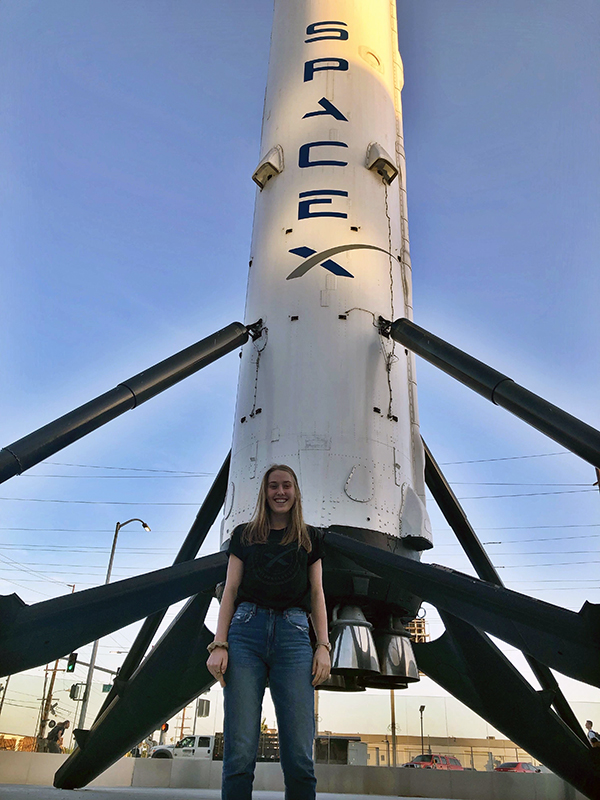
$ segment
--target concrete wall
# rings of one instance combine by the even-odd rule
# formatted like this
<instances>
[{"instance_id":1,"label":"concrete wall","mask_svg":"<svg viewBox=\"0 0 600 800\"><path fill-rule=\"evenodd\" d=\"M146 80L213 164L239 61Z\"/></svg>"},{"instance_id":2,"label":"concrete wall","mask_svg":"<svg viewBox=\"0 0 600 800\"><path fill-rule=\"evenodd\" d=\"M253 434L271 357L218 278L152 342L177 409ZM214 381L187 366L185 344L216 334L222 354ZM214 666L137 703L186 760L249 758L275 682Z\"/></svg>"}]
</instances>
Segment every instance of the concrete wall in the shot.
<instances>
[{"instance_id":1,"label":"concrete wall","mask_svg":"<svg viewBox=\"0 0 600 800\"><path fill-rule=\"evenodd\" d=\"M588 800L555 775L548 774L521 774L463 771L442 771L332 765L315 765L319 792L439 798L454 798L458 800L518 800ZM220 786L222 762L182 760L171 761L135 759L134 786L169 786L173 788L205 788L218 790ZM258 763L254 786L257 791L283 791L284 787L280 764ZM161 782L150 783L150 777L157 781L157 767L161 775ZM168 776L171 783L164 783Z\"/></svg>"},{"instance_id":2,"label":"concrete wall","mask_svg":"<svg viewBox=\"0 0 600 800\"><path fill-rule=\"evenodd\" d=\"M54 775L63 762L67 759L67 755L59 754L5 751L0 751L0 784L22 784L46 786L52 785ZM96 786L131 786L135 759L131 758L122 758L89 785Z\"/></svg>"},{"instance_id":3,"label":"concrete wall","mask_svg":"<svg viewBox=\"0 0 600 800\"><path fill-rule=\"evenodd\" d=\"M588 800L559 778L551 774L525 774L461 771L443 771L354 766L316 765L319 792L438 798L453 798L457 800L540 800ZM171 788L203 788L219 790L222 764L218 762L181 759L171 760L122 758L94 782L92 786L125 786ZM67 757L63 755L0 751L0 784L52 785L54 773ZM256 770L255 789L261 791L283 791L283 780L279 764L259 763Z\"/></svg>"}]
</instances>

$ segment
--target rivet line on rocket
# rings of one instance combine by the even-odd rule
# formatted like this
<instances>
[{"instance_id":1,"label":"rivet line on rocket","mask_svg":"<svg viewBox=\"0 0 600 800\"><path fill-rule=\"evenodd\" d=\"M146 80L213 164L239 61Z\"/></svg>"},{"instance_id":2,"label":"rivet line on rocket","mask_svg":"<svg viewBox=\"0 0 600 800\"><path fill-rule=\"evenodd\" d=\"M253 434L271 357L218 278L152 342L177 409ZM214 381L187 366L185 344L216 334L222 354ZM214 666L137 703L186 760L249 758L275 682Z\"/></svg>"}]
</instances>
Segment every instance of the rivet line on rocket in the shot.
<instances>
[{"instance_id":1,"label":"rivet line on rocket","mask_svg":"<svg viewBox=\"0 0 600 800\"><path fill-rule=\"evenodd\" d=\"M253 343L256 349L257 354L256 361L256 365L254 385L254 390L253 405L248 417L253 418L256 414L256 413L258 382L259 369L261 356L268 342L268 328L265 326L260 328L260 336L264 335L264 341L261 348L257 343L258 336L253 338ZM262 320L260 322L262 325Z\"/></svg>"},{"instance_id":2,"label":"rivet line on rocket","mask_svg":"<svg viewBox=\"0 0 600 800\"><path fill-rule=\"evenodd\" d=\"M392 253L392 239L391 220L389 212L388 185L385 180L382 180L384 188L385 210L388 226L388 253L389 265L390 289L391 319L394 319L394 297L393 276ZM386 362L386 371L389 394L389 400L387 418L391 420L397 421L397 417L392 414L393 397L393 393L391 377L391 369L394 363L398 360L395 354L395 340L392 340L392 345L391 352L387 353L382 339L381 343Z\"/></svg>"}]
</instances>

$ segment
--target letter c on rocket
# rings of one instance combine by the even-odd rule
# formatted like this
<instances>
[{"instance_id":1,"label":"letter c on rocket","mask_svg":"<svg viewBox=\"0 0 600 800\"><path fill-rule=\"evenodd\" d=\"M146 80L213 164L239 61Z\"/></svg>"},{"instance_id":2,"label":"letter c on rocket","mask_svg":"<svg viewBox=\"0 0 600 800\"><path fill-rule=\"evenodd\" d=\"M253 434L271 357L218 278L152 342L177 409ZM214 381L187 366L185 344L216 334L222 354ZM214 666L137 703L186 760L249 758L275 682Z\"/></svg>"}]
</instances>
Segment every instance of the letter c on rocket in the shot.
<instances>
[{"instance_id":1,"label":"letter c on rocket","mask_svg":"<svg viewBox=\"0 0 600 800\"><path fill-rule=\"evenodd\" d=\"M337 166L344 167L348 165L348 161L324 160L310 160L310 150L314 147L322 147L327 146L348 148L347 144L342 142L329 140L327 141L322 141L307 143L301 146L299 152L299 167L304 168L316 166Z\"/></svg>"}]
</instances>

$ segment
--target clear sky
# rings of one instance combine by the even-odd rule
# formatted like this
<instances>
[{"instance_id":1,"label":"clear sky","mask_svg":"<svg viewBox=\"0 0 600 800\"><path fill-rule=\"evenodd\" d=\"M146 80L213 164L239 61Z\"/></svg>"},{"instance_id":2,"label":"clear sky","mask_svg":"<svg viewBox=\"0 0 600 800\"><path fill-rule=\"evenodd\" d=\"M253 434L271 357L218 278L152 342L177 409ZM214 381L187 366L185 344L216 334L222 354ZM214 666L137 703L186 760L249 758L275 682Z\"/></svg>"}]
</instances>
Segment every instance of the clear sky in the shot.
<instances>
[{"instance_id":1,"label":"clear sky","mask_svg":"<svg viewBox=\"0 0 600 800\"><path fill-rule=\"evenodd\" d=\"M0 6L0 259L2 390L0 394L0 446L11 442L243 315L255 187L250 178L257 162L272 12L270 0L230 0L213 4L194 0L5 0ZM400 47L405 67L404 108L415 321L594 426L600 428L599 389L600 58L597 43L600 8L593 0L487 0L401 0L398 5ZM115 523L136 516L148 521L152 534L133 523L120 534L114 580L170 563L230 445L238 361L235 353L0 487L0 593L15 592L28 603L103 582ZM600 498L591 466L421 361L417 362L422 435L442 465L507 586L577 611L586 600L599 602ZM0 730L33 734L40 695L40 669L11 682ZM322 728L384 731L386 695L377 693L378 712L329 697L322 705ZM471 572L444 520L430 503L436 546L426 559ZM97 663L116 670L136 626L102 640ZM397 699L400 721L416 695L444 695L428 680ZM565 680L567 695L585 704L600 701L600 692ZM73 718L67 677L58 680L59 709ZM216 527L202 549L205 554L219 547ZM430 609L431 635L439 635L443 627Z\"/></svg>"}]
</instances>

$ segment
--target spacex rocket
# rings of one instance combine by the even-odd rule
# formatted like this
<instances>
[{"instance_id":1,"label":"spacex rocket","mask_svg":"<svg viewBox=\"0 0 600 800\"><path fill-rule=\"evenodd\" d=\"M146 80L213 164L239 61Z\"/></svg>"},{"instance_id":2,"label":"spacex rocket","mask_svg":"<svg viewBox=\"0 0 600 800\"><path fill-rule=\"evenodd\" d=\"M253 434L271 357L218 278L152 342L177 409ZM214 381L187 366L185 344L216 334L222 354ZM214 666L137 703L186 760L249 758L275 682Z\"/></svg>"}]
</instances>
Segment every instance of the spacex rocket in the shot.
<instances>
[{"instance_id":1,"label":"spacex rocket","mask_svg":"<svg viewBox=\"0 0 600 800\"><path fill-rule=\"evenodd\" d=\"M413 557L432 546L430 524L425 507L424 454L419 431L414 356L382 333L379 318L412 317L411 274L407 221L401 97L403 66L398 52L395 1L358 2L276 0L262 129L261 160L252 178L258 184L248 284L246 320L262 320L261 335L242 351L229 481L222 532L223 543L236 526L252 517L261 475L273 463L289 463L299 474L307 522ZM338 562L325 567L325 590L330 603L361 600L361 609L340 614L362 622L362 613L378 628L401 629L397 622L414 618L419 601Z\"/></svg>"}]
</instances>

